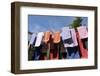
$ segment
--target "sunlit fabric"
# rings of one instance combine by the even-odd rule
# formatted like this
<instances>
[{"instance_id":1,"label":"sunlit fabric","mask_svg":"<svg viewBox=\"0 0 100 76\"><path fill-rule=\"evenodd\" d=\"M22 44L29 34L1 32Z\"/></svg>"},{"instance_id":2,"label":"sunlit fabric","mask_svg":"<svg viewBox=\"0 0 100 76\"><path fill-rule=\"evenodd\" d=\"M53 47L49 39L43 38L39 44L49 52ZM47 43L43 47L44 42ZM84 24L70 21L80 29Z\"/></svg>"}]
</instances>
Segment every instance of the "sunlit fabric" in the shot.
<instances>
[{"instance_id":1,"label":"sunlit fabric","mask_svg":"<svg viewBox=\"0 0 100 76\"><path fill-rule=\"evenodd\" d=\"M37 35L35 46L36 47L40 46L41 43L43 38L44 33L43 32L39 32Z\"/></svg>"},{"instance_id":2,"label":"sunlit fabric","mask_svg":"<svg viewBox=\"0 0 100 76\"><path fill-rule=\"evenodd\" d=\"M89 37L88 36L88 34L86 26L79 26L81 27L77 27L78 32L81 40L82 39Z\"/></svg>"}]
</instances>

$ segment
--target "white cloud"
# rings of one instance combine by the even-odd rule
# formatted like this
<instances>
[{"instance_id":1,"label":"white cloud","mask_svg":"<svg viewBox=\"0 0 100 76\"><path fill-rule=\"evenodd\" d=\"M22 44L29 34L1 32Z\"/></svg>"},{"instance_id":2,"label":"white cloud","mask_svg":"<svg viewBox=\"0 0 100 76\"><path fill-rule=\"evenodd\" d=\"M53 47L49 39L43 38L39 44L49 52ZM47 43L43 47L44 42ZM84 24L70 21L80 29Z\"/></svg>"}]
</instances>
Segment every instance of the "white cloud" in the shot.
<instances>
[{"instance_id":1,"label":"white cloud","mask_svg":"<svg viewBox=\"0 0 100 76\"><path fill-rule=\"evenodd\" d=\"M38 33L36 32L46 31L47 29L41 25L35 24L33 24L31 28L31 32L35 32Z\"/></svg>"}]
</instances>

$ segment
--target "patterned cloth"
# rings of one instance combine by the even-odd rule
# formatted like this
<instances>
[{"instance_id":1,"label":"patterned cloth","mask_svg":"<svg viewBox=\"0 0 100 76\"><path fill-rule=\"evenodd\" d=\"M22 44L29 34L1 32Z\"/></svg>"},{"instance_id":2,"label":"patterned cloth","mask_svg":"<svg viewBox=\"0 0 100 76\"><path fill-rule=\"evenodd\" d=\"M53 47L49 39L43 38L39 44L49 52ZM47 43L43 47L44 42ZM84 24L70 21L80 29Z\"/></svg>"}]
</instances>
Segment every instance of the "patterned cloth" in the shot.
<instances>
[{"instance_id":1,"label":"patterned cloth","mask_svg":"<svg viewBox=\"0 0 100 76\"><path fill-rule=\"evenodd\" d=\"M87 27L85 26L81 26L77 28L80 38L81 39L88 38L88 34Z\"/></svg>"},{"instance_id":2,"label":"patterned cloth","mask_svg":"<svg viewBox=\"0 0 100 76\"><path fill-rule=\"evenodd\" d=\"M71 33L73 42L73 46L72 47L78 46L77 37L76 38L76 33L75 29L71 29Z\"/></svg>"},{"instance_id":3,"label":"patterned cloth","mask_svg":"<svg viewBox=\"0 0 100 76\"><path fill-rule=\"evenodd\" d=\"M62 29L61 36L63 41L64 47L72 47L73 45L72 37L71 36L71 32L69 27L63 27Z\"/></svg>"},{"instance_id":4,"label":"patterned cloth","mask_svg":"<svg viewBox=\"0 0 100 76\"><path fill-rule=\"evenodd\" d=\"M62 38L62 40L65 40L71 38L70 29L69 27L63 27L62 30L61 34Z\"/></svg>"}]
</instances>

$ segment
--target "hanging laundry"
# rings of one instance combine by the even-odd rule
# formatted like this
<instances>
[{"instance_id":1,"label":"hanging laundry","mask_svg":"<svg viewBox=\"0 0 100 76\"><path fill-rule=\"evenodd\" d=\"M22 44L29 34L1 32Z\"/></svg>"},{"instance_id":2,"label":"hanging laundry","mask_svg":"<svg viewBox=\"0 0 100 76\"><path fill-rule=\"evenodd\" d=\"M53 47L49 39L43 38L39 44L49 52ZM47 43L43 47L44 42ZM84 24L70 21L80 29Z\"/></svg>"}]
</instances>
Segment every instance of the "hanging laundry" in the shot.
<instances>
[{"instance_id":1,"label":"hanging laundry","mask_svg":"<svg viewBox=\"0 0 100 76\"><path fill-rule=\"evenodd\" d=\"M71 44L72 46L72 40L71 36L70 29L69 27L63 27L61 30L61 36L62 42L64 46L65 50L64 52L60 52L60 56L64 57L62 58L68 58L66 57L67 55L67 46L68 48Z\"/></svg>"},{"instance_id":2,"label":"hanging laundry","mask_svg":"<svg viewBox=\"0 0 100 76\"><path fill-rule=\"evenodd\" d=\"M37 34L33 33L29 42L28 48L29 50L30 46L34 44L36 39L36 35Z\"/></svg>"},{"instance_id":3,"label":"hanging laundry","mask_svg":"<svg viewBox=\"0 0 100 76\"><path fill-rule=\"evenodd\" d=\"M53 32L53 33L49 31L45 32L40 32L36 35L37 34L33 33L29 42L29 43L28 47L29 45L28 54L29 52L28 60L41 60L56 59L73 59L84 58L88 58L88 46L87 48L88 44L88 30L86 26L81 26L77 28L77 32L75 29L67 27L63 27L61 30L61 32L57 31L59 32Z\"/></svg>"},{"instance_id":4,"label":"hanging laundry","mask_svg":"<svg viewBox=\"0 0 100 76\"><path fill-rule=\"evenodd\" d=\"M37 35L36 42L35 43L35 47L39 47L41 44L44 34L43 32L39 32Z\"/></svg>"},{"instance_id":5,"label":"hanging laundry","mask_svg":"<svg viewBox=\"0 0 100 76\"><path fill-rule=\"evenodd\" d=\"M61 29L62 33L61 31L62 40L65 40L71 38L70 29L69 27L64 27Z\"/></svg>"},{"instance_id":6,"label":"hanging laundry","mask_svg":"<svg viewBox=\"0 0 100 76\"><path fill-rule=\"evenodd\" d=\"M52 38L50 42L50 47L51 45L50 52L50 59L59 59L60 46L59 44L60 44L61 37L60 36L60 32L55 32L52 36Z\"/></svg>"},{"instance_id":7,"label":"hanging laundry","mask_svg":"<svg viewBox=\"0 0 100 76\"><path fill-rule=\"evenodd\" d=\"M77 46L75 47L67 47L67 51L68 51L67 55L67 59L79 59L80 57L79 51L79 47Z\"/></svg>"},{"instance_id":8,"label":"hanging laundry","mask_svg":"<svg viewBox=\"0 0 100 76\"><path fill-rule=\"evenodd\" d=\"M73 42L73 46L72 47L78 46L77 37L76 38L76 33L75 29L70 29L72 37Z\"/></svg>"},{"instance_id":9,"label":"hanging laundry","mask_svg":"<svg viewBox=\"0 0 100 76\"><path fill-rule=\"evenodd\" d=\"M64 45L64 47L72 47L73 45L72 37L71 36L71 32L69 27L63 27L62 30L61 35Z\"/></svg>"},{"instance_id":10,"label":"hanging laundry","mask_svg":"<svg viewBox=\"0 0 100 76\"><path fill-rule=\"evenodd\" d=\"M42 59L46 59L45 60L49 59L50 51L50 39L51 33L52 32L48 31L44 33L43 42L44 42L42 50L42 55L43 53L42 58Z\"/></svg>"},{"instance_id":11,"label":"hanging laundry","mask_svg":"<svg viewBox=\"0 0 100 76\"><path fill-rule=\"evenodd\" d=\"M48 31L44 33L44 37L43 41L46 43L49 41L51 33L52 32Z\"/></svg>"},{"instance_id":12,"label":"hanging laundry","mask_svg":"<svg viewBox=\"0 0 100 76\"><path fill-rule=\"evenodd\" d=\"M51 34L50 39L50 59L53 59L53 55L54 53L53 52L55 51L55 47L53 42L53 38L54 38L53 34Z\"/></svg>"},{"instance_id":13,"label":"hanging laundry","mask_svg":"<svg viewBox=\"0 0 100 76\"><path fill-rule=\"evenodd\" d=\"M79 44L80 50L81 58L88 58L88 50L85 48L84 48L81 38L80 40L80 36L78 32L76 32L77 34L77 36Z\"/></svg>"},{"instance_id":14,"label":"hanging laundry","mask_svg":"<svg viewBox=\"0 0 100 76\"><path fill-rule=\"evenodd\" d=\"M59 50L58 52L59 48L58 50L58 45L54 44L54 49L50 49L50 59L59 59Z\"/></svg>"},{"instance_id":15,"label":"hanging laundry","mask_svg":"<svg viewBox=\"0 0 100 76\"><path fill-rule=\"evenodd\" d=\"M88 50L88 38L84 38L86 39L81 39L82 43L83 43L83 47Z\"/></svg>"},{"instance_id":16,"label":"hanging laundry","mask_svg":"<svg viewBox=\"0 0 100 76\"><path fill-rule=\"evenodd\" d=\"M29 44L33 44L34 40L35 42L36 35L37 34L33 33L29 42Z\"/></svg>"},{"instance_id":17,"label":"hanging laundry","mask_svg":"<svg viewBox=\"0 0 100 76\"><path fill-rule=\"evenodd\" d=\"M78 44L77 40L76 33L75 29L70 29L71 33L71 35L73 43L71 46L66 48L67 53L65 57L68 59L79 59L80 57Z\"/></svg>"},{"instance_id":18,"label":"hanging laundry","mask_svg":"<svg viewBox=\"0 0 100 76\"><path fill-rule=\"evenodd\" d=\"M29 42L28 49L28 60L32 60L32 55L34 51L35 47L34 49L34 44L36 39L36 35L37 34L33 33Z\"/></svg>"},{"instance_id":19,"label":"hanging laundry","mask_svg":"<svg viewBox=\"0 0 100 76\"><path fill-rule=\"evenodd\" d=\"M60 46L60 50L59 55L59 59L65 59L67 55L67 52L65 51L66 49L65 50L64 45L61 37Z\"/></svg>"},{"instance_id":20,"label":"hanging laundry","mask_svg":"<svg viewBox=\"0 0 100 76\"><path fill-rule=\"evenodd\" d=\"M35 48L32 55L32 60L40 60L41 53L42 47L42 45L38 46L40 47L35 47Z\"/></svg>"},{"instance_id":21,"label":"hanging laundry","mask_svg":"<svg viewBox=\"0 0 100 76\"><path fill-rule=\"evenodd\" d=\"M62 31L63 33L60 34L62 35L62 39L63 39L64 47L65 47L65 50L66 52L63 52L63 56L64 58L73 59L74 57L75 59L80 58L80 55L79 55L78 42L77 42L76 32L75 29L71 29L68 27L66 29L63 30L62 28ZM69 34L66 34L66 32ZM67 35L68 35L68 38ZM68 30L66 31L66 30ZM65 37L63 38L63 37ZM67 31L68 31L68 32ZM66 38L66 39L65 38ZM64 40L65 39L65 40Z\"/></svg>"},{"instance_id":22,"label":"hanging laundry","mask_svg":"<svg viewBox=\"0 0 100 76\"><path fill-rule=\"evenodd\" d=\"M86 26L81 26L77 28L80 38L81 39L87 38L88 36L88 34Z\"/></svg>"},{"instance_id":23,"label":"hanging laundry","mask_svg":"<svg viewBox=\"0 0 100 76\"><path fill-rule=\"evenodd\" d=\"M32 59L35 60L39 60L40 58L42 46L42 42L41 44L44 33L43 32L39 32L37 35L35 44L34 48L35 50L33 52Z\"/></svg>"},{"instance_id":24,"label":"hanging laundry","mask_svg":"<svg viewBox=\"0 0 100 76\"><path fill-rule=\"evenodd\" d=\"M59 43L60 41L61 36L60 38L60 32L56 32L55 31L54 36L53 42L55 43Z\"/></svg>"},{"instance_id":25,"label":"hanging laundry","mask_svg":"<svg viewBox=\"0 0 100 76\"><path fill-rule=\"evenodd\" d=\"M28 50L28 60L33 60L32 57L35 50L34 46L33 48L32 45L30 45L30 48Z\"/></svg>"},{"instance_id":26,"label":"hanging laundry","mask_svg":"<svg viewBox=\"0 0 100 76\"><path fill-rule=\"evenodd\" d=\"M47 60L47 51L48 47L47 44L43 43L42 42L43 47L42 45L41 53L40 60Z\"/></svg>"}]
</instances>

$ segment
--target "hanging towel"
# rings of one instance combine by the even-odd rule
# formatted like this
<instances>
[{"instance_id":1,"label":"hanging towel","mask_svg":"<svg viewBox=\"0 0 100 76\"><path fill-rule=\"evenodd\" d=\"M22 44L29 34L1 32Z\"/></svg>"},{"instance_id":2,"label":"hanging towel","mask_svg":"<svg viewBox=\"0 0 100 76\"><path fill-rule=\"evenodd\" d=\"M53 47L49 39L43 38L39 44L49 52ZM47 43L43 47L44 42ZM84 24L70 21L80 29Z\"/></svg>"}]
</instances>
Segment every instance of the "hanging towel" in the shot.
<instances>
[{"instance_id":1,"label":"hanging towel","mask_svg":"<svg viewBox=\"0 0 100 76\"><path fill-rule=\"evenodd\" d=\"M82 38L81 40L78 32L77 31L77 36L79 44L80 50L81 58L88 58L88 50L85 48L84 47L82 42Z\"/></svg>"},{"instance_id":2,"label":"hanging towel","mask_svg":"<svg viewBox=\"0 0 100 76\"><path fill-rule=\"evenodd\" d=\"M43 40L44 44L44 48L46 53L44 57L45 60L46 58L46 60L50 58L50 45L51 33L52 32L48 31L44 33L44 37Z\"/></svg>"},{"instance_id":3,"label":"hanging towel","mask_svg":"<svg viewBox=\"0 0 100 76\"><path fill-rule=\"evenodd\" d=\"M60 50L60 44L61 38L59 30L58 32L55 32L54 35L54 39L53 40L55 49L54 50L53 55L54 59L58 59L59 58Z\"/></svg>"},{"instance_id":4,"label":"hanging towel","mask_svg":"<svg viewBox=\"0 0 100 76\"><path fill-rule=\"evenodd\" d=\"M47 55L49 54L51 60L52 59L58 59L59 58L58 53L58 49L59 51L58 47L60 47L58 45L60 42L60 32L56 32L53 34L51 34L50 39L50 43L49 41L50 45L50 49L48 54Z\"/></svg>"},{"instance_id":5,"label":"hanging towel","mask_svg":"<svg viewBox=\"0 0 100 76\"><path fill-rule=\"evenodd\" d=\"M34 43L36 36L36 35L37 34L33 33L29 42L29 44L33 45L32 44Z\"/></svg>"},{"instance_id":6,"label":"hanging towel","mask_svg":"<svg viewBox=\"0 0 100 76\"><path fill-rule=\"evenodd\" d=\"M61 38L60 37L60 32L55 32L54 35L53 42L55 43L59 43Z\"/></svg>"},{"instance_id":7,"label":"hanging towel","mask_svg":"<svg viewBox=\"0 0 100 76\"><path fill-rule=\"evenodd\" d=\"M65 40L71 38L70 30L69 27L64 27L60 30L62 30L61 34L62 38L62 40Z\"/></svg>"},{"instance_id":8,"label":"hanging towel","mask_svg":"<svg viewBox=\"0 0 100 76\"><path fill-rule=\"evenodd\" d=\"M73 47L73 42L71 34L71 31L69 27L63 27L62 30L61 35L64 45L64 47Z\"/></svg>"},{"instance_id":9,"label":"hanging towel","mask_svg":"<svg viewBox=\"0 0 100 76\"><path fill-rule=\"evenodd\" d=\"M43 32L39 32L37 35L36 42L35 43L35 47L39 47L42 41L44 34Z\"/></svg>"},{"instance_id":10,"label":"hanging towel","mask_svg":"<svg viewBox=\"0 0 100 76\"><path fill-rule=\"evenodd\" d=\"M43 38L44 43L47 43L49 41L51 33L52 32L48 31L44 33L44 40Z\"/></svg>"},{"instance_id":11,"label":"hanging towel","mask_svg":"<svg viewBox=\"0 0 100 76\"><path fill-rule=\"evenodd\" d=\"M77 28L80 38L81 39L88 38L88 34L86 26L81 26Z\"/></svg>"},{"instance_id":12,"label":"hanging towel","mask_svg":"<svg viewBox=\"0 0 100 76\"><path fill-rule=\"evenodd\" d=\"M66 50L67 54L65 55L67 55L66 58L71 59L76 59L80 58L79 49L77 40L76 33L75 29L70 29L73 43L72 44L71 46L66 48Z\"/></svg>"},{"instance_id":13,"label":"hanging towel","mask_svg":"<svg viewBox=\"0 0 100 76\"><path fill-rule=\"evenodd\" d=\"M71 33L73 42L73 46L72 47L78 46L77 37L76 38L76 33L75 29L71 29Z\"/></svg>"}]
</instances>

